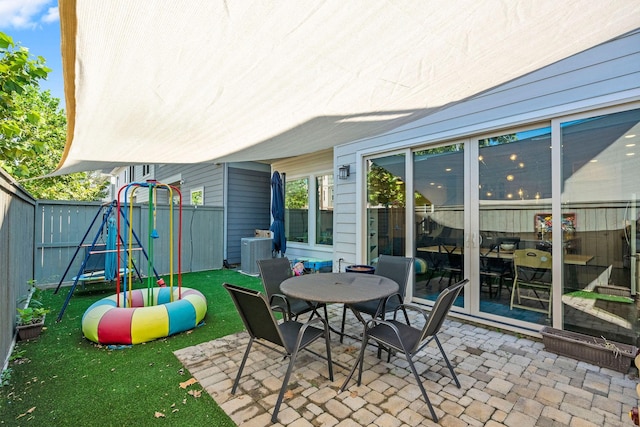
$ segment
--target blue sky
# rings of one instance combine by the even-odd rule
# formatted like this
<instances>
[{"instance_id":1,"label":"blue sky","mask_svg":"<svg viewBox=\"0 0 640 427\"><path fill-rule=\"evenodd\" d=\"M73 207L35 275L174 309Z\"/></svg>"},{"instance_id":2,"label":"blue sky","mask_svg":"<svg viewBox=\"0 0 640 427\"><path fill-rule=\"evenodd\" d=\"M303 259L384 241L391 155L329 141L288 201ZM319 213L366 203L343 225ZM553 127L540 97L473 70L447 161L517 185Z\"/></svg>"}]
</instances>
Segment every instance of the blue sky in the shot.
<instances>
[{"instance_id":1,"label":"blue sky","mask_svg":"<svg viewBox=\"0 0 640 427\"><path fill-rule=\"evenodd\" d=\"M57 0L0 0L0 31L12 37L15 43L27 48L32 56L41 56L45 58L47 67L52 69L47 80L39 82L42 89L50 89L52 96L60 99L62 108L65 105L61 55L60 46L60 26Z\"/></svg>"}]
</instances>

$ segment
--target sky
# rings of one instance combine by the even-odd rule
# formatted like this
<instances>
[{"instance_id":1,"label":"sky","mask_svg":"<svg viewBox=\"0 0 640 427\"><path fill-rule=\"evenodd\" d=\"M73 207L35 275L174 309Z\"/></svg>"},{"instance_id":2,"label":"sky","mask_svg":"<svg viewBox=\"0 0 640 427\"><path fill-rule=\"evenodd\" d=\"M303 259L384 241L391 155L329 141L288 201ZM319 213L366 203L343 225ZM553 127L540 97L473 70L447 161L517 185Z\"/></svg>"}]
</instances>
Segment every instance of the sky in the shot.
<instances>
[{"instance_id":1,"label":"sky","mask_svg":"<svg viewBox=\"0 0 640 427\"><path fill-rule=\"evenodd\" d=\"M0 0L0 31L12 37L15 44L28 48L30 53L34 57L41 56L46 59L46 66L52 70L49 74L47 80L40 80L40 88L51 91L52 96L60 99L60 105L63 109L65 104L60 43L60 25L57 0Z\"/></svg>"}]
</instances>

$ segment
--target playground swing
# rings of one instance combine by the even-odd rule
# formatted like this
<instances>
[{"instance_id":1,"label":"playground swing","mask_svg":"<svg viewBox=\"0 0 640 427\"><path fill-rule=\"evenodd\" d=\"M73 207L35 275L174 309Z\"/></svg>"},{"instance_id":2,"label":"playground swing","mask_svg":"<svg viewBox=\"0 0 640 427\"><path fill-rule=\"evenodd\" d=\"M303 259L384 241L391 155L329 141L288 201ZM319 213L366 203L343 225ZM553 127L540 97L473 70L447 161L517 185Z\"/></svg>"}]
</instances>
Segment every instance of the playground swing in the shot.
<instances>
[{"instance_id":1,"label":"playground swing","mask_svg":"<svg viewBox=\"0 0 640 427\"><path fill-rule=\"evenodd\" d=\"M182 206L181 195L178 188L149 179L146 183L131 183L119 190L118 201L129 201L123 208L119 202L116 209L121 212L128 211L129 222L121 228L121 218L128 219L123 215L118 215L118 235L123 238L117 241L118 253L125 255L125 267L130 271L133 266L131 256L134 237L141 246L130 225L133 218L133 204L135 192L140 189L148 189L149 216L148 221L149 227L147 246L147 288L133 289L131 274L118 275L116 279L116 294L98 300L87 309L82 319L82 330L86 339L102 344L136 344L168 336L194 328L202 322L207 310L206 298L199 290L183 287L181 274ZM179 201L178 232L178 239L174 241L174 203L170 204L168 211L169 217L168 231L169 279L166 285L162 279L153 282L151 271L155 272L154 261L154 241L160 238L157 228L157 189L168 191L168 200L173 201L172 194L176 193ZM174 242L177 246L177 286L174 286ZM116 257L119 269L121 257Z\"/></svg>"},{"instance_id":2,"label":"playground swing","mask_svg":"<svg viewBox=\"0 0 640 427\"><path fill-rule=\"evenodd\" d=\"M77 274L72 278L73 283L69 290L67 297L61 309L56 321L60 321L76 288L80 282L84 288L85 283L110 282L126 273L135 271L138 281L143 282L142 277L135 263L130 263L130 267L118 268L119 274L115 274L119 258L119 254L124 251L141 251L145 258L149 258L137 234L131 229L130 233L137 246L124 249L116 249L116 242L124 246L122 237L117 231L115 215L118 211L128 226L130 222L122 210L117 210L117 201L108 203L101 205L78 245L65 271L61 277L54 293L58 292L81 249L85 248L85 255ZM104 270L92 270L91 265L95 266L97 262L92 263L88 262L97 255L104 260ZM97 222L102 212L102 220L91 243L86 244L87 238ZM160 283L161 279L154 267L153 272ZM107 243L103 243L106 228Z\"/></svg>"}]
</instances>

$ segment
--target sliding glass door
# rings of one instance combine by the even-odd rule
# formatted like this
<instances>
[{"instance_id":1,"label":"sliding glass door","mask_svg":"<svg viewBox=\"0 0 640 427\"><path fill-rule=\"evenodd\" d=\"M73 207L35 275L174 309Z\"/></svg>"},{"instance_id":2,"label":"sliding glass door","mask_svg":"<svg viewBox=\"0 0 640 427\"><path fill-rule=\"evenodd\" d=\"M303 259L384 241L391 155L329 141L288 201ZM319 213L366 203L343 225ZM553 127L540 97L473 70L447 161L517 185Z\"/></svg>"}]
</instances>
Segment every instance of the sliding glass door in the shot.
<instances>
[{"instance_id":1,"label":"sliding glass door","mask_svg":"<svg viewBox=\"0 0 640 427\"><path fill-rule=\"evenodd\" d=\"M438 147L413 151L413 170L415 237L416 274L413 297L433 301L442 289L466 276L465 271L465 189L464 144L459 143ZM464 293L454 305L463 306Z\"/></svg>"},{"instance_id":2,"label":"sliding glass door","mask_svg":"<svg viewBox=\"0 0 640 427\"><path fill-rule=\"evenodd\" d=\"M481 312L514 320L545 325L551 325L552 265L551 233L542 225L548 221L552 206L551 127L543 127L524 131L502 134L478 140L477 172L479 179L477 190L478 229L474 265L478 280L479 308Z\"/></svg>"},{"instance_id":3,"label":"sliding glass door","mask_svg":"<svg viewBox=\"0 0 640 427\"><path fill-rule=\"evenodd\" d=\"M561 195L562 217L561 229L556 229L554 220L554 240L562 240L565 259L562 284L562 300L563 328L635 345L638 335L638 313L635 302L638 297L638 263L640 248L640 208L638 199L640 192L640 109L603 115L579 117L560 122L558 128L561 144ZM575 261L567 263L567 258Z\"/></svg>"}]
</instances>

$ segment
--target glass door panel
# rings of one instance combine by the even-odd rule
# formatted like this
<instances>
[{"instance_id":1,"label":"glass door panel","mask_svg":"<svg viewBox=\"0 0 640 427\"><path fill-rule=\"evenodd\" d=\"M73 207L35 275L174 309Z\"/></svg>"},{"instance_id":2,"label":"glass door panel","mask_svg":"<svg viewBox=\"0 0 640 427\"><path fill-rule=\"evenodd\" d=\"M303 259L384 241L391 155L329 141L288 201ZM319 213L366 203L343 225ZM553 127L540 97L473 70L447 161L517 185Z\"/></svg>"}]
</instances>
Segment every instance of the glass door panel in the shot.
<instances>
[{"instance_id":1,"label":"glass door panel","mask_svg":"<svg viewBox=\"0 0 640 427\"><path fill-rule=\"evenodd\" d=\"M464 277L464 208L465 198L464 147L462 143L416 151L413 154L415 216L415 238L416 276L413 293L413 297L434 301L440 291L450 284ZM454 305L463 306L464 297L462 293Z\"/></svg>"},{"instance_id":2,"label":"glass door panel","mask_svg":"<svg viewBox=\"0 0 640 427\"><path fill-rule=\"evenodd\" d=\"M511 133L480 140L477 163L479 180L478 191L479 227L480 238L478 242L477 262L473 263L478 270L480 311L521 321L546 325L551 323L551 236L541 225L551 208L552 187L551 182L551 129L546 127L523 132Z\"/></svg>"},{"instance_id":3,"label":"glass door panel","mask_svg":"<svg viewBox=\"0 0 640 427\"><path fill-rule=\"evenodd\" d=\"M635 302L638 291L638 263L640 247L639 221L640 211L638 199L640 195L640 109L560 123L562 167L562 221L560 230L554 229L554 240L562 238L564 263L562 295L563 325L565 329L636 345L638 336L638 315Z\"/></svg>"},{"instance_id":4,"label":"glass door panel","mask_svg":"<svg viewBox=\"0 0 640 427\"><path fill-rule=\"evenodd\" d=\"M406 171L404 154L399 154L376 158L367 161L367 184L366 207L367 229L367 264L375 264L379 255L384 255L405 256L406 222L405 216L406 208L405 183Z\"/></svg>"}]
</instances>

